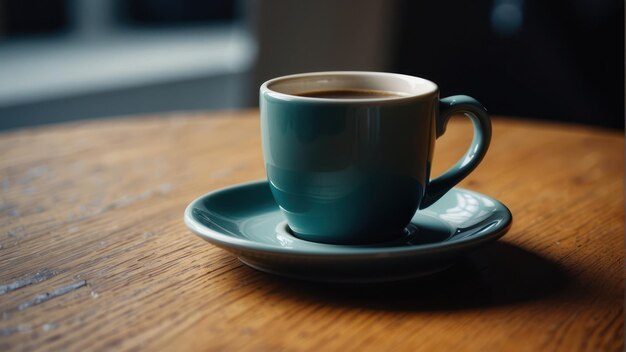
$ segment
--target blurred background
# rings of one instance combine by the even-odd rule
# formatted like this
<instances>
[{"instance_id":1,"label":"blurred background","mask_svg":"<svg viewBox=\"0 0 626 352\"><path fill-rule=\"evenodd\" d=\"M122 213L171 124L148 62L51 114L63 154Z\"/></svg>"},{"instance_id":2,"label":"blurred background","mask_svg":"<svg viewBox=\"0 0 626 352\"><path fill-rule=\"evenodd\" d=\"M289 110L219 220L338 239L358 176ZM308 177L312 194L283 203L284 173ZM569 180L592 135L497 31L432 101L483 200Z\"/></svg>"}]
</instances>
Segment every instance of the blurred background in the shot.
<instances>
[{"instance_id":1,"label":"blurred background","mask_svg":"<svg viewBox=\"0 0 626 352\"><path fill-rule=\"evenodd\" d=\"M0 130L72 120L177 111L229 109L257 106L257 87L266 79L285 74L324 70L370 70L398 72L427 78L439 84L442 96L464 93L479 99L493 114L571 122L624 130L624 0L496 0L464 1L354 0L350 1L314 0L301 1L279 0L0 0Z\"/></svg>"}]
</instances>

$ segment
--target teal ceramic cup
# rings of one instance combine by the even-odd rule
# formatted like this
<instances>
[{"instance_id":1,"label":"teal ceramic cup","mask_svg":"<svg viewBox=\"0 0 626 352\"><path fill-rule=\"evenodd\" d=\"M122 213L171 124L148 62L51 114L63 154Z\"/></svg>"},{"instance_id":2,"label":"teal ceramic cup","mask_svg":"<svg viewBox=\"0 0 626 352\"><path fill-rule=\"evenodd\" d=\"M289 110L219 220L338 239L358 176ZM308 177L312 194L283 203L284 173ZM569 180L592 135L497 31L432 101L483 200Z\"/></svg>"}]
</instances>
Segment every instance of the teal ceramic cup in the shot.
<instances>
[{"instance_id":1,"label":"teal ceramic cup","mask_svg":"<svg viewBox=\"0 0 626 352\"><path fill-rule=\"evenodd\" d=\"M391 73L346 71L309 73L281 77L265 82L260 89L261 126L264 161L271 191L295 236L310 241L335 244L366 244L386 242L400 237L416 212L431 205L470 173L485 156L491 137L491 123L486 109L473 98L461 95L440 99L437 84L421 78ZM444 133L448 119L455 114L465 114L473 123L473 141L464 156L444 174L431 180L430 171L436 139ZM358 97L339 97L301 96L309 92L342 91L383 91L390 95Z\"/></svg>"}]
</instances>

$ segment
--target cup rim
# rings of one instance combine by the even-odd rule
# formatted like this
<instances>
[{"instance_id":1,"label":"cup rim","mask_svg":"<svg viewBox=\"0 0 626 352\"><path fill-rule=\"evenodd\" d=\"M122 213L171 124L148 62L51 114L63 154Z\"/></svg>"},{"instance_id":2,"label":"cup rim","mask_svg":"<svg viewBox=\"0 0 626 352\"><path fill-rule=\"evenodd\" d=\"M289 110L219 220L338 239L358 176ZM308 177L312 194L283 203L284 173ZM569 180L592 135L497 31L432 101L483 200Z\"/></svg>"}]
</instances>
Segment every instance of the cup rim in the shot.
<instances>
[{"instance_id":1,"label":"cup rim","mask_svg":"<svg viewBox=\"0 0 626 352\"><path fill-rule=\"evenodd\" d=\"M387 72L365 71L321 71L319 72L311 72L287 75L278 77L265 81L260 87L261 96L265 95L279 100L286 101L312 102L329 103L395 103L399 102L419 99L436 94L439 90L438 86L432 81L419 77L396 73ZM402 94L389 97L363 98L326 98L301 96L290 93L282 92L272 88L273 85L291 80L296 80L308 78L320 78L325 76L332 77L345 77L349 76L358 77L394 79L413 86L414 92L406 92L392 91L395 93ZM391 90L389 89L379 89L382 90Z\"/></svg>"}]
</instances>

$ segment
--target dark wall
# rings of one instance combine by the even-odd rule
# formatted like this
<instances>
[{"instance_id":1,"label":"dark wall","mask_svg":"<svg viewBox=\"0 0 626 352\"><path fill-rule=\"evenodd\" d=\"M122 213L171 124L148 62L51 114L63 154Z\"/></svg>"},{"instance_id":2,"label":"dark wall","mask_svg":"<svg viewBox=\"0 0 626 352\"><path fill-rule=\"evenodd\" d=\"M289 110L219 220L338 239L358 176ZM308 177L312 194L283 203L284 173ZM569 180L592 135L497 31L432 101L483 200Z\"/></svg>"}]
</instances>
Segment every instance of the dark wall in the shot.
<instances>
[{"instance_id":1,"label":"dark wall","mask_svg":"<svg viewBox=\"0 0 626 352\"><path fill-rule=\"evenodd\" d=\"M462 1L445 0L435 1L421 1L399 0L398 27L394 71L415 75L430 79L439 84L443 96L463 93L476 97L494 114L530 117L589 124L624 129L624 2L620 0L560 0L542 1L538 0Z\"/></svg>"},{"instance_id":2,"label":"dark wall","mask_svg":"<svg viewBox=\"0 0 626 352\"><path fill-rule=\"evenodd\" d=\"M63 0L50 0L46 1L30 0L0 0L0 37L7 36L19 36L39 34L54 34L67 30L68 24L67 12L65 6L67 1Z\"/></svg>"},{"instance_id":3,"label":"dark wall","mask_svg":"<svg viewBox=\"0 0 626 352\"><path fill-rule=\"evenodd\" d=\"M119 24L137 27L160 27L227 22L234 20L238 16L236 0L213 0L209 1L199 0L112 0L115 11L115 21ZM0 0L0 35L7 37L40 34L57 34L71 30L72 23L69 15L73 10L74 2L67 0Z\"/></svg>"}]
</instances>

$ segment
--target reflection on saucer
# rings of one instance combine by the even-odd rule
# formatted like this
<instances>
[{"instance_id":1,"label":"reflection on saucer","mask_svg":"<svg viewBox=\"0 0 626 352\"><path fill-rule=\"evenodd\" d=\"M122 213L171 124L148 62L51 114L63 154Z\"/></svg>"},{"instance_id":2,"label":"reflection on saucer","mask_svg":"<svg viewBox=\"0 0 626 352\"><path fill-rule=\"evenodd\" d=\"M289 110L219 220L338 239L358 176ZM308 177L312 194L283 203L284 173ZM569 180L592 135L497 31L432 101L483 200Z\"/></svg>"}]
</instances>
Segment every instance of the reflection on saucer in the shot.
<instances>
[{"instance_id":1,"label":"reflection on saucer","mask_svg":"<svg viewBox=\"0 0 626 352\"><path fill-rule=\"evenodd\" d=\"M443 213L439 213L438 216L443 220L458 226L464 225L462 227L472 226L476 223L482 221L492 213L496 205L493 201L483 196L478 196L474 194L457 192L455 195L456 203L454 207L448 209Z\"/></svg>"}]
</instances>

